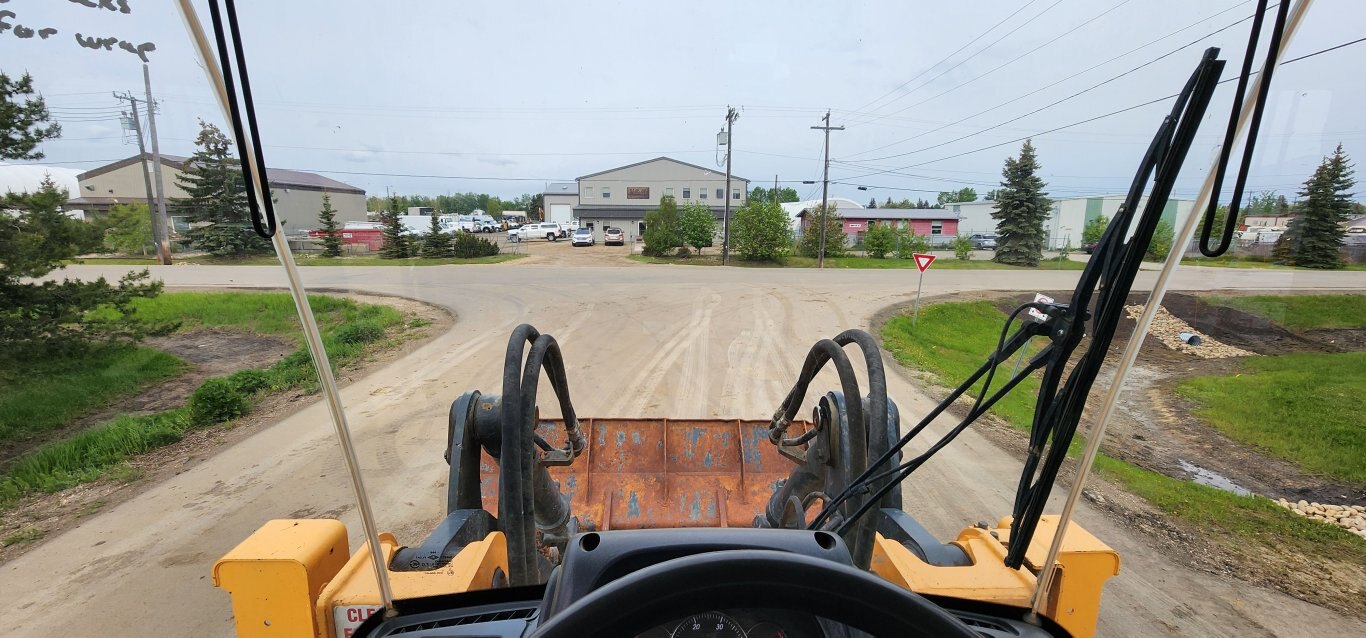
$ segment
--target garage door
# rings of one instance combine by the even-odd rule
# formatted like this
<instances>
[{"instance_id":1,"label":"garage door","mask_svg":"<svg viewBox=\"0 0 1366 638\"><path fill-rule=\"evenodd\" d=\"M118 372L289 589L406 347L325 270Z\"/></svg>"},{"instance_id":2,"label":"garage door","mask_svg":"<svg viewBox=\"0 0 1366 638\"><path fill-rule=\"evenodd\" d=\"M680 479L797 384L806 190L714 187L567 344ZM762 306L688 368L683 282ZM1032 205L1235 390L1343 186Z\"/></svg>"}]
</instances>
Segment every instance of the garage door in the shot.
<instances>
[{"instance_id":1,"label":"garage door","mask_svg":"<svg viewBox=\"0 0 1366 638\"><path fill-rule=\"evenodd\" d=\"M550 216L549 221L568 223L572 220L572 204L552 204L550 208Z\"/></svg>"}]
</instances>

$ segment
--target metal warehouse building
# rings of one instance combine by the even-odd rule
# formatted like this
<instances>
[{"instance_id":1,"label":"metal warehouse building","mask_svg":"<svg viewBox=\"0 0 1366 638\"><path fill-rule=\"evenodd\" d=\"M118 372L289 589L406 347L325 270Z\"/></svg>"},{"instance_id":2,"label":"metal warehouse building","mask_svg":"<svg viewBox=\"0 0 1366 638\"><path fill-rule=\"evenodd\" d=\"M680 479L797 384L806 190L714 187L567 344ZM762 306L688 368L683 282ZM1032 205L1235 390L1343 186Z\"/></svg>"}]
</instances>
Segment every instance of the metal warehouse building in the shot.
<instances>
[{"instance_id":1,"label":"metal warehouse building","mask_svg":"<svg viewBox=\"0 0 1366 638\"><path fill-rule=\"evenodd\" d=\"M339 223L366 220L365 190L314 173L272 168L266 172L280 229L288 235L317 228L323 192L329 195ZM67 207L99 215L106 214L116 204L146 204L147 196L143 173L144 165L151 171L152 155L148 153L115 162L77 175L79 196L68 201ZM168 214L175 229L182 232L187 228L185 218L174 209L173 200L188 197L177 181L189 157L161 154L164 193L168 201Z\"/></svg>"},{"instance_id":2,"label":"metal warehouse building","mask_svg":"<svg viewBox=\"0 0 1366 638\"><path fill-rule=\"evenodd\" d=\"M665 157L661 157L579 177L575 184L559 183L550 185L544 195L547 219L558 222L567 205L583 228L592 228L599 242L605 227L616 227L624 229L628 242L633 242L644 234L644 215L657 207L664 196L672 196L679 206L690 203L709 205L719 221L723 215L725 203L728 196L732 211L746 204L749 180L731 175L730 193L726 193L726 173Z\"/></svg>"},{"instance_id":3,"label":"metal warehouse building","mask_svg":"<svg viewBox=\"0 0 1366 638\"><path fill-rule=\"evenodd\" d=\"M1047 234L1046 249L1056 249L1069 242L1075 247L1080 246L1083 228L1087 222L1102 215L1113 219L1126 196L1120 195L1067 198L1054 199L1051 214L1045 224ZM996 205L993 201L976 201L978 202L945 204L945 208L959 215L958 229L961 234L996 233L997 220L991 217ZM1166 205L1161 218L1178 227L1192 211L1194 202L1190 200L1171 198ZM1140 207L1147 204L1147 196L1140 199Z\"/></svg>"}]
</instances>

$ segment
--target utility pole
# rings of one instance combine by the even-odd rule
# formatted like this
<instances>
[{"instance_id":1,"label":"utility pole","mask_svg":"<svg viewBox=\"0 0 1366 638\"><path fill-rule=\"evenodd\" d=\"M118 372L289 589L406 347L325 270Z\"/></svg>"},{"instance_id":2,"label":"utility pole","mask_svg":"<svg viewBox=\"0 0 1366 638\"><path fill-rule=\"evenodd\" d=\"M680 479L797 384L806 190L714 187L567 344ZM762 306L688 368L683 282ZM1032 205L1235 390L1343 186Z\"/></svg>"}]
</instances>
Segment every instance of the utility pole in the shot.
<instances>
[{"instance_id":1,"label":"utility pole","mask_svg":"<svg viewBox=\"0 0 1366 638\"><path fill-rule=\"evenodd\" d=\"M826 231L828 216L828 193L829 145L829 134L831 130L844 130L843 126L834 127L830 126L830 111L828 110L823 119L825 124L821 126L811 126L812 129L823 130L825 135L824 150L824 161L822 195L822 206L820 236L818 260L818 267L823 268L824 264L826 245Z\"/></svg>"},{"instance_id":2,"label":"utility pole","mask_svg":"<svg viewBox=\"0 0 1366 638\"><path fill-rule=\"evenodd\" d=\"M132 125L137 137L139 153L139 162L142 168L147 201L154 242L157 247L159 263L169 264L169 254L162 256L162 246L161 237L164 230L158 222L157 207L154 194L151 177L147 164L147 155L143 138L138 107L139 100L130 93L126 92L122 94L115 92L114 97L121 100L127 100L130 106Z\"/></svg>"},{"instance_id":3,"label":"utility pole","mask_svg":"<svg viewBox=\"0 0 1366 638\"><path fill-rule=\"evenodd\" d=\"M726 176L724 200L725 200L723 218L723 265L729 265L729 217L731 205L731 174L733 135L732 133L734 120L738 119L738 111L732 107L728 107L726 118L726 129L724 134L726 147Z\"/></svg>"},{"instance_id":4,"label":"utility pole","mask_svg":"<svg viewBox=\"0 0 1366 638\"><path fill-rule=\"evenodd\" d=\"M171 265L172 261L168 235L167 215L157 131L155 119L156 103L153 98L148 64L144 63L143 70L149 128L152 150L154 179L156 192L156 214L154 218L154 238L156 242L159 261L162 265Z\"/></svg>"}]
</instances>

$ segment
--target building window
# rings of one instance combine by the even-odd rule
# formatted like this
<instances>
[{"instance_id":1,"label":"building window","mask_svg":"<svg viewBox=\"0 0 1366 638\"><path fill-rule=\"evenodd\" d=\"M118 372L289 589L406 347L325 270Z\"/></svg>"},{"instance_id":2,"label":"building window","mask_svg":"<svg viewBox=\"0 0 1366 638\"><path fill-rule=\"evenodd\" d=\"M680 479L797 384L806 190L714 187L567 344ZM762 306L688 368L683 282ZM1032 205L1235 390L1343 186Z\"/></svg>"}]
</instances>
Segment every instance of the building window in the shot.
<instances>
[{"instance_id":1,"label":"building window","mask_svg":"<svg viewBox=\"0 0 1366 638\"><path fill-rule=\"evenodd\" d=\"M931 235L941 235L943 231L943 222L937 220L932 222L931 227Z\"/></svg>"},{"instance_id":2,"label":"building window","mask_svg":"<svg viewBox=\"0 0 1366 638\"><path fill-rule=\"evenodd\" d=\"M609 187L604 187L601 193L601 197L604 199L610 199L611 195Z\"/></svg>"},{"instance_id":3,"label":"building window","mask_svg":"<svg viewBox=\"0 0 1366 638\"><path fill-rule=\"evenodd\" d=\"M674 189L671 187L667 187L665 193L665 195L669 197L673 197L674 195Z\"/></svg>"},{"instance_id":4,"label":"building window","mask_svg":"<svg viewBox=\"0 0 1366 638\"><path fill-rule=\"evenodd\" d=\"M699 198L704 200L708 198L708 194L706 190L704 189L700 189L699 192Z\"/></svg>"},{"instance_id":5,"label":"building window","mask_svg":"<svg viewBox=\"0 0 1366 638\"><path fill-rule=\"evenodd\" d=\"M732 199L735 200L739 200L740 198L740 191L737 189L733 189L732 192Z\"/></svg>"},{"instance_id":6,"label":"building window","mask_svg":"<svg viewBox=\"0 0 1366 638\"><path fill-rule=\"evenodd\" d=\"M691 189L688 187L682 187L682 198L686 200L691 198Z\"/></svg>"},{"instance_id":7,"label":"building window","mask_svg":"<svg viewBox=\"0 0 1366 638\"><path fill-rule=\"evenodd\" d=\"M594 188L590 186L585 188L585 196L584 194L585 199L589 199L593 198Z\"/></svg>"},{"instance_id":8,"label":"building window","mask_svg":"<svg viewBox=\"0 0 1366 638\"><path fill-rule=\"evenodd\" d=\"M724 200L725 195L724 194L724 188L717 188L715 194L716 198L719 200Z\"/></svg>"}]
</instances>

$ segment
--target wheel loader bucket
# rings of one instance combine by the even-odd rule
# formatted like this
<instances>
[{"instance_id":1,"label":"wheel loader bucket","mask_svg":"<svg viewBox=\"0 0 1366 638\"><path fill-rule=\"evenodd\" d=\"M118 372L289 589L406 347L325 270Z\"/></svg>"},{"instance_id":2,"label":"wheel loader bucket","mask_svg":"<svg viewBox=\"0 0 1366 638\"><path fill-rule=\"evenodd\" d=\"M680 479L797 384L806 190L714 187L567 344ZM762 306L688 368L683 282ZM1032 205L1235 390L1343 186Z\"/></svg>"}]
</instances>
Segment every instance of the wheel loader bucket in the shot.
<instances>
[{"instance_id":1,"label":"wheel loader bucket","mask_svg":"<svg viewBox=\"0 0 1366 638\"><path fill-rule=\"evenodd\" d=\"M548 468L584 529L600 530L689 527L750 527L793 466L767 439L768 420L588 419L580 422L588 444L581 457L569 466ZM485 451L480 463L481 495L485 510L498 511L498 466ZM564 446L564 426L560 420L540 420L536 432L555 448ZM803 432L805 424L794 424L792 432Z\"/></svg>"}]
</instances>

